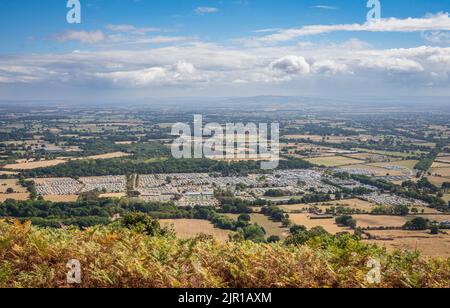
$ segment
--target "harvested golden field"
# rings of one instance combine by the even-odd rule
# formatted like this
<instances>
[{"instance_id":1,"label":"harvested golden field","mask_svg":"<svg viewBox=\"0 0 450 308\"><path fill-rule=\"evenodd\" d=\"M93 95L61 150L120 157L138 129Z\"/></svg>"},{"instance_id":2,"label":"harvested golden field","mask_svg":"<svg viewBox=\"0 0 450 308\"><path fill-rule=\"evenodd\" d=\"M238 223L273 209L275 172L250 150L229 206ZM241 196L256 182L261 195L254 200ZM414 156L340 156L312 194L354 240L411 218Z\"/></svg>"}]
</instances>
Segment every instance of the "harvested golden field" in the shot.
<instances>
[{"instance_id":1,"label":"harvested golden field","mask_svg":"<svg viewBox=\"0 0 450 308\"><path fill-rule=\"evenodd\" d=\"M28 191L18 183L18 180L14 179L0 179L0 193L3 194L10 188L11 188L17 193L25 193Z\"/></svg>"},{"instance_id":2,"label":"harvested golden field","mask_svg":"<svg viewBox=\"0 0 450 308\"><path fill-rule=\"evenodd\" d=\"M6 171L1 171L0 169L0 175L13 176L20 174L18 172Z\"/></svg>"},{"instance_id":3,"label":"harvested golden field","mask_svg":"<svg viewBox=\"0 0 450 308\"><path fill-rule=\"evenodd\" d=\"M61 164L65 163L68 161L59 159L55 159L55 160L42 161L30 162L19 163L13 164L9 164L4 166L4 169L15 170L30 170L39 168L55 166Z\"/></svg>"},{"instance_id":4,"label":"harvested golden field","mask_svg":"<svg viewBox=\"0 0 450 308\"><path fill-rule=\"evenodd\" d=\"M450 156L439 156L436 160L437 162L450 163Z\"/></svg>"},{"instance_id":5,"label":"harvested golden field","mask_svg":"<svg viewBox=\"0 0 450 308\"><path fill-rule=\"evenodd\" d=\"M161 225L165 227L172 227L176 233L179 238L186 239L193 238L199 235L203 234L212 236L223 242L227 241L229 238L230 231L223 230L215 228L211 222L205 220L183 219L168 219L166 220L160 220Z\"/></svg>"},{"instance_id":6,"label":"harvested golden field","mask_svg":"<svg viewBox=\"0 0 450 308\"><path fill-rule=\"evenodd\" d=\"M287 135L282 137L289 140L295 140L299 139L310 140L315 142L319 142L323 140L323 136L315 135L304 135L298 134L300 135Z\"/></svg>"},{"instance_id":7,"label":"harvested golden field","mask_svg":"<svg viewBox=\"0 0 450 308\"><path fill-rule=\"evenodd\" d=\"M311 219L309 218L310 214L290 214L290 219L294 224L298 225L302 225L309 229L320 226L321 227L322 227L327 231L332 234L336 234L342 232L349 231L347 232L351 232L353 231L348 228L341 227L336 224L334 219L323 219L317 220Z\"/></svg>"},{"instance_id":8,"label":"harvested golden field","mask_svg":"<svg viewBox=\"0 0 450 308\"><path fill-rule=\"evenodd\" d=\"M324 203L320 206L320 203L318 204L320 208L326 209L332 207L336 207L341 206L351 208L357 210L367 211L369 212L374 208L375 204L364 200L358 199L354 199L342 200Z\"/></svg>"},{"instance_id":9,"label":"harvested golden field","mask_svg":"<svg viewBox=\"0 0 450 308\"><path fill-rule=\"evenodd\" d=\"M287 228L283 228L281 223L272 221L266 216L262 214L250 214L251 219L251 223L255 223L259 225L265 229L266 233L266 238L272 236L278 236L283 239L289 235L289 232ZM227 216L235 220L240 216L237 214L227 214L224 216Z\"/></svg>"},{"instance_id":10,"label":"harvested golden field","mask_svg":"<svg viewBox=\"0 0 450 308\"><path fill-rule=\"evenodd\" d=\"M364 242L370 243L374 243L378 245L386 247L389 251L398 250L420 251L424 256L448 258L450 257L450 235L441 234L439 235L432 235L427 231L417 231L390 230L386 231L369 231L371 235L381 238L378 240L369 240Z\"/></svg>"},{"instance_id":11,"label":"harvested golden field","mask_svg":"<svg viewBox=\"0 0 450 308\"><path fill-rule=\"evenodd\" d=\"M363 161L340 156L328 156L324 157L320 157L307 159L305 159L311 163L322 166L331 167L343 166L357 164L359 164Z\"/></svg>"},{"instance_id":12,"label":"harvested golden field","mask_svg":"<svg viewBox=\"0 0 450 308\"><path fill-rule=\"evenodd\" d=\"M99 155L95 155L86 157L86 159L94 160L101 159L108 159L125 157L130 155L130 154L122 152L112 152L114 153L110 153Z\"/></svg>"},{"instance_id":13,"label":"harvested golden field","mask_svg":"<svg viewBox=\"0 0 450 308\"><path fill-rule=\"evenodd\" d=\"M54 202L73 202L77 201L79 196L77 195L47 195L43 196L44 200Z\"/></svg>"},{"instance_id":14,"label":"harvested golden field","mask_svg":"<svg viewBox=\"0 0 450 308\"><path fill-rule=\"evenodd\" d=\"M431 173L436 176L447 178L447 181L449 181L450 175L450 167L445 167L441 168L433 168L431 169Z\"/></svg>"},{"instance_id":15,"label":"harvested golden field","mask_svg":"<svg viewBox=\"0 0 450 308\"><path fill-rule=\"evenodd\" d=\"M10 194L0 194L0 202L4 202L9 199L11 199L19 201L24 201L29 199L29 193L14 193Z\"/></svg>"},{"instance_id":16,"label":"harvested golden field","mask_svg":"<svg viewBox=\"0 0 450 308\"><path fill-rule=\"evenodd\" d=\"M376 205L370 202L354 198L356 199L351 199L335 201L320 203L302 204L286 205L278 206L288 213L297 211L306 210L311 207L316 206L320 209L324 211L332 207L341 207L339 206L350 208L357 210L367 211L370 212L373 208Z\"/></svg>"},{"instance_id":17,"label":"harvested golden field","mask_svg":"<svg viewBox=\"0 0 450 308\"><path fill-rule=\"evenodd\" d=\"M25 188L18 184L18 181L15 179L4 179L0 180L0 202L3 202L9 199L11 199L19 201L28 200L29 196L29 194ZM8 189L12 189L14 193L6 193Z\"/></svg>"},{"instance_id":18,"label":"harvested golden field","mask_svg":"<svg viewBox=\"0 0 450 308\"><path fill-rule=\"evenodd\" d=\"M442 215L423 215L419 216L424 218L427 219L428 219L433 222L437 222L440 223L446 221L450 221L450 215L444 215L440 214Z\"/></svg>"},{"instance_id":19,"label":"harvested golden field","mask_svg":"<svg viewBox=\"0 0 450 308\"><path fill-rule=\"evenodd\" d=\"M450 164L449 163L439 162L435 161L432 166L433 170L435 168L447 168L445 167L449 168L450 166Z\"/></svg>"},{"instance_id":20,"label":"harvested golden field","mask_svg":"<svg viewBox=\"0 0 450 308\"><path fill-rule=\"evenodd\" d=\"M294 204L290 205L283 205L277 206L287 213L291 213L301 211L307 211L310 206L311 205L305 204Z\"/></svg>"},{"instance_id":21,"label":"harvested golden field","mask_svg":"<svg viewBox=\"0 0 450 308\"><path fill-rule=\"evenodd\" d=\"M450 178L443 177L437 176L427 176L428 180L433 184L439 187L443 185L442 184L446 182L450 182Z\"/></svg>"},{"instance_id":22,"label":"harvested golden field","mask_svg":"<svg viewBox=\"0 0 450 308\"><path fill-rule=\"evenodd\" d=\"M373 154L369 153L356 153L354 154L346 154L345 156L355 159L367 161L381 161L386 159L386 157L382 155Z\"/></svg>"},{"instance_id":23,"label":"harvested golden field","mask_svg":"<svg viewBox=\"0 0 450 308\"><path fill-rule=\"evenodd\" d=\"M394 216L386 216L364 215L353 215L353 216L355 220L356 218L358 227L366 228L369 227L401 227L407 222L407 218L406 217Z\"/></svg>"},{"instance_id":24,"label":"harvested golden field","mask_svg":"<svg viewBox=\"0 0 450 308\"><path fill-rule=\"evenodd\" d=\"M127 196L127 194L125 193L106 193L99 195L99 198L119 198L119 199Z\"/></svg>"},{"instance_id":25,"label":"harvested golden field","mask_svg":"<svg viewBox=\"0 0 450 308\"><path fill-rule=\"evenodd\" d=\"M446 202L450 202L450 194L445 194L443 198Z\"/></svg>"}]
</instances>

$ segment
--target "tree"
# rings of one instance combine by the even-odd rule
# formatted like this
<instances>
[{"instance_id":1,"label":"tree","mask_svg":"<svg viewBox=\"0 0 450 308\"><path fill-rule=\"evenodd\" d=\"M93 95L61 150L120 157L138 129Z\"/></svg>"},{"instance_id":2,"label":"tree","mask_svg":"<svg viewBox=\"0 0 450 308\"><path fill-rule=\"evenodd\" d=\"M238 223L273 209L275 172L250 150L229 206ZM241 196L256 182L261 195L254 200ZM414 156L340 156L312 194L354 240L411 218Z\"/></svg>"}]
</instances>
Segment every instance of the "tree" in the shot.
<instances>
[{"instance_id":1,"label":"tree","mask_svg":"<svg viewBox=\"0 0 450 308\"><path fill-rule=\"evenodd\" d=\"M268 243L276 243L281 241L279 240L281 240L279 236L275 236L274 235L270 236L267 240Z\"/></svg>"},{"instance_id":2,"label":"tree","mask_svg":"<svg viewBox=\"0 0 450 308\"><path fill-rule=\"evenodd\" d=\"M293 235L299 234L299 233L307 231L307 228L305 226L301 225L295 225L290 228L290 234Z\"/></svg>"},{"instance_id":3,"label":"tree","mask_svg":"<svg viewBox=\"0 0 450 308\"><path fill-rule=\"evenodd\" d=\"M145 214L141 213L129 213L124 216L122 221L122 225L126 228L134 230L152 236L164 235L168 233L166 229L162 229L157 219L155 219Z\"/></svg>"},{"instance_id":4,"label":"tree","mask_svg":"<svg viewBox=\"0 0 450 308\"><path fill-rule=\"evenodd\" d=\"M429 226L429 220L422 217L417 217L412 220L408 222L404 225L404 229L411 230L427 230Z\"/></svg>"},{"instance_id":5,"label":"tree","mask_svg":"<svg viewBox=\"0 0 450 308\"><path fill-rule=\"evenodd\" d=\"M431 234L434 235L438 235L439 233L439 227L437 225L433 225L431 228Z\"/></svg>"},{"instance_id":6,"label":"tree","mask_svg":"<svg viewBox=\"0 0 450 308\"><path fill-rule=\"evenodd\" d=\"M246 227L242 229L243 234L245 240L249 240L257 243L261 243L264 242L266 233L264 229L260 226L256 224L254 224Z\"/></svg>"},{"instance_id":7,"label":"tree","mask_svg":"<svg viewBox=\"0 0 450 308\"><path fill-rule=\"evenodd\" d=\"M14 193L14 189L10 187L8 189L7 187L6 194L10 194Z\"/></svg>"},{"instance_id":8,"label":"tree","mask_svg":"<svg viewBox=\"0 0 450 308\"><path fill-rule=\"evenodd\" d=\"M251 216L248 214L242 214L238 217L238 221L249 222L251 221Z\"/></svg>"}]
</instances>

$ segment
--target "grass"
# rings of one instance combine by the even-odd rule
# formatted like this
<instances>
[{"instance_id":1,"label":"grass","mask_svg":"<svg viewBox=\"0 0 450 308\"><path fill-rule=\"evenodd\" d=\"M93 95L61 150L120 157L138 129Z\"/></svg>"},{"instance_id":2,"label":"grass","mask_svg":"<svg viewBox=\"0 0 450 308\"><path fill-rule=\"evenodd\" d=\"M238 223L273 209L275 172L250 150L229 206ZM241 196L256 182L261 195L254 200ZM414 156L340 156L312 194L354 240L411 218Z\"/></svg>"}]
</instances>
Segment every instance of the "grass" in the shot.
<instances>
[{"instance_id":1,"label":"grass","mask_svg":"<svg viewBox=\"0 0 450 308\"><path fill-rule=\"evenodd\" d=\"M323 166L330 167L343 166L363 163L363 161L346 157L340 156L328 156L324 157L320 157L307 159L306 160L313 164Z\"/></svg>"},{"instance_id":2,"label":"grass","mask_svg":"<svg viewBox=\"0 0 450 308\"><path fill-rule=\"evenodd\" d=\"M262 214L250 214L251 219L251 223L255 223L263 227L266 232L266 238L270 237L271 236L278 236L281 238L286 238L289 232L287 228L283 228L282 224L278 222L275 222L271 220L266 216ZM226 216L236 220L240 216L237 214L226 214Z\"/></svg>"},{"instance_id":3,"label":"grass","mask_svg":"<svg viewBox=\"0 0 450 308\"><path fill-rule=\"evenodd\" d=\"M398 152L389 151L375 150L371 150L360 148L356 148L355 151L365 152L375 154L383 155L387 156L403 158L407 158L411 156L412 155L420 155L426 153L422 151L417 151L413 154Z\"/></svg>"},{"instance_id":4,"label":"grass","mask_svg":"<svg viewBox=\"0 0 450 308\"><path fill-rule=\"evenodd\" d=\"M213 224L208 221L204 220L184 219L170 219L166 220L160 220L162 226L174 228L173 229L179 238L186 239L193 238L200 235L205 235L212 236L217 239L223 242L227 241L231 232L229 231L218 229L213 226Z\"/></svg>"},{"instance_id":5,"label":"grass","mask_svg":"<svg viewBox=\"0 0 450 308\"><path fill-rule=\"evenodd\" d=\"M353 215L354 219L358 220L357 221L357 225L364 228L371 227L401 227L407 222L407 218L406 217L396 216L387 216L365 215Z\"/></svg>"},{"instance_id":6,"label":"grass","mask_svg":"<svg viewBox=\"0 0 450 308\"><path fill-rule=\"evenodd\" d=\"M203 237L187 240L182 240L169 236L152 237L116 226L90 228L83 231L72 229L45 229L35 228L26 223L0 221L0 287L27 288L59 288L74 287L67 284L67 262L73 259L79 260L82 272L82 283L75 287L92 288L298 288L355 288L368 287L397 288L450 287L450 262L437 259L426 259L415 253L401 252L388 253L385 249L363 243L349 236L337 238L327 236L312 239L302 246L287 246L283 244L258 244L247 241L221 243L211 238ZM381 283L376 285L369 283L366 278L368 273L368 261L374 259L381 263Z\"/></svg>"},{"instance_id":7,"label":"grass","mask_svg":"<svg viewBox=\"0 0 450 308\"><path fill-rule=\"evenodd\" d=\"M450 258L450 236L445 234L435 235L431 235L429 231L415 231L393 230L386 230L382 231L369 231L370 234L379 238L378 240L372 240L367 242L374 243L385 247L390 250L406 249L412 251L420 251L424 256Z\"/></svg>"},{"instance_id":8,"label":"grass","mask_svg":"<svg viewBox=\"0 0 450 308\"><path fill-rule=\"evenodd\" d=\"M290 214L290 219L294 224L298 225L302 225L306 227L307 229L311 229L315 227L322 227L328 232L332 234L335 234L343 232L347 232L352 231L347 228L341 227L336 224L334 219L311 219L309 218L310 214Z\"/></svg>"},{"instance_id":9,"label":"grass","mask_svg":"<svg viewBox=\"0 0 450 308\"><path fill-rule=\"evenodd\" d=\"M67 162L66 160L56 159L55 160L41 161L24 163L10 164L4 166L4 169L13 170L30 170L47 167L55 166L61 164L63 164Z\"/></svg>"}]
</instances>

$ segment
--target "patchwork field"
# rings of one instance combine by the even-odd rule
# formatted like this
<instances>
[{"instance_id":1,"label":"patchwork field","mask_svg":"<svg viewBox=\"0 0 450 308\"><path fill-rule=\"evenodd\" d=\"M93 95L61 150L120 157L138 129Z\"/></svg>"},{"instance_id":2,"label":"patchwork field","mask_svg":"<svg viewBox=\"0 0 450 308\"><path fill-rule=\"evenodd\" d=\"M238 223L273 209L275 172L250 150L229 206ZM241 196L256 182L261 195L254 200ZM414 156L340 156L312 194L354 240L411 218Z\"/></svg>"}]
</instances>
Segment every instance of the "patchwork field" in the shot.
<instances>
[{"instance_id":1,"label":"patchwork field","mask_svg":"<svg viewBox=\"0 0 450 308\"><path fill-rule=\"evenodd\" d=\"M161 225L165 227L173 227L177 235L178 236L183 239L187 239L195 237L202 234L209 235L214 237L219 240L223 242L227 241L229 238L230 231L223 230L215 228L210 222L204 220L182 219L177 220L170 219L166 220L160 220Z\"/></svg>"},{"instance_id":2,"label":"patchwork field","mask_svg":"<svg viewBox=\"0 0 450 308\"><path fill-rule=\"evenodd\" d=\"M309 208L310 207L315 206L319 207L323 211L332 207L337 207L341 206L350 208L358 210L366 211L370 212L375 205L373 203L355 198L355 199L342 200L323 203L302 204L290 205L286 205L278 206L288 213L290 212L301 211Z\"/></svg>"},{"instance_id":3,"label":"patchwork field","mask_svg":"<svg viewBox=\"0 0 450 308\"><path fill-rule=\"evenodd\" d=\"M8 199L21 200L26 200L29 198L29 194L26 189L18 184L17 180L13 179L7 179L5 180L0 180L0 202L3 202ZM8 189L12 189L13 193L7 193Z\"/></svg>"},{"instance_id":4,"label":"patchwork field","mask_svg":"<svg viewBox=\"0 0 450 308\"><path fill-rule=\"evenodd\" d=\"M359 160L341 156L328 156L326 157L321 157L306 159L308 161L314 164L322 166L331 167L343 166L357 164L361 163L363 161Z\"/></svg>"},{"instance_id":5,"label":"patchwork field","mask_svg":"<svg viewBox=\"0 0 450 308\"><path fill-rule=\"evenodd\" d=\"M407 218L406 217L394 216L385 216L363 215L353 215L353 216L355 220L356 218L358 227L366 228L369 227L401 227L407 222Z\"/></svg>"},{"instance_id":6,"label":"patchwork field","mask_svg":"<svg viewBox=\"0 0 450 308\"><path fill-rule=\"evenodd\" d=\"M440 156L435 160L438 162L449 163L450 165L450 156Z\"/></svg>"},{"instance_id":7,"label":"patchwork field","mask_svg":"<svg viewBox=\"0 0 450 308\"><path fill-rule=\"evenodd\" d=\"M437 176L427 176L428 180L433 184L439 187L443 185L442 184L446 182L450 182L450 178Z\"/></svg>"},{"instance_id":8,"label":"patchwork field","mask_svg":"<svg viewBox=\"0 0 450 308\"><path fill-rule=\"evenodd\" d=\"M428 231L411 231L395 230L393 231L369 231L370 234L380 238L377 240L368 240L364 242L373 243L385 247L389 250L416 250L420 252L425 256L432 257L437 257L450 258L450 236L445 234L435 235L430 235Z\"/></svg>"},{"instance_id":9,"label":"patchwork field","mask_svg":"<svg viewBox=\"0 0 450 308\"><path fill-rule=\"evenodd\" d=\"M283 228L281 224L281 223L271 221L267 216L260 214L250 214L251 219L251 223L255 223L259 225L265 229L266 233L266 238L272 236L279 236L280 238L284 238L288 236L289 232L287 228ZM235 214L229 214L225 215L233 219L237 219L239 215Z\"/></svg>"},{"instance_id":10,"label":"patchwork field","mask_svg":"<svg viewBox=\"0 0 450 308\"><path fill-rule=\"evenodd\" d=\"M445 167L441 168L432 168L431 172L432 174L437 176L442 177L450 178L450 167ZM449 180L448 178L447 180Z\"/></svg>"},{"instance_id":11,"label":"patchwork field","mask_svg":"<svg viewBox=\"0 0 450 308\"><path fill-rule=\"evenodd\" d=\"M85 158L88 159L93 160L102 159L108 159L125 157L130 155L130 154L122 152L113 152L115 153L110 153L99 155L89 156Z\"/></svg>"},{"instance_id":12,"label":"patchwork field","mask_svg":"<svg viewBox=\"0 0 450 308\"><path fill-rule=\"evenodd\" d=\"M336 234L342 232L351 232L353 231L348 228L341 227L336 224L334 219L313 220L309 218L310 214L290 214L290 219L294 224L298 225L302 225L308 228L309 229L319 226L323 227L325 230L332 234Z\"/></svg>"},{"instance_id":13,"label":"patchwork field","mask_svg":"<svg viewBox=\"0 0 450 308\"><path fill-rule=\"evenodd\" d=\"M127 196L127 194L125 193L105 193L98 196L101 198L119 198L119 199Z\"/></svg>"},{"instance_id":14,"label":"patchwork field","mask_svg":"<svg viewBox=\"0 0 450 308\"><path fill-rule=\"evenodd\" d=\"M432 168L450 168L450 164L449 163L439 162L435 161L432 166Z\"/></svg>"},{"instance_id":15,"label":"patchwork field","mask_svg":"<svg viewBox=\"0 0 450 308\"><path fill-rule=\"evenodd\" d=\"M437 222L440 223L446 221L450 221L450 215L424 215L420 217L422 217L428 219L433 222Z\"/></svg>"},{"instance_id":16,"label":"patchwork field","mask_svg":"<svg viewBox=\"0 0 450 308\"><path fill-rule=\"evenodd\" d=\"M410 157L410 154L408 153L396 152L387 151L371 150L360 148L356 148L355 151L365 152L375 154L393 157L405 158ZM418 150L417 154L423 153L419 151Z\"/></svg>"},{"instance_id":17,"label":"patchwork field","mask_svg":"<svg viewBox=\"0 0 450 308\"><path fill-rule=\"evenodd\" d=\"M6 165L2 168L6 169L11 170L30 170L39 168L55 166L61 164L66 163L66 160L56 159L54 160L43 161L31 162L26 162Z\"/></svg>"},{"instance_id":18,"label":"patchwork field","mask_svg":"<svg viewBox=\"0 0 450 308\"><path fill-rule=\"evenodd\" d=\"M47 195L43 196L44 200L54 202L73 202L77 201L79 196L77 195Z\"/></svg>"},{"instance_id":19,"label":"patchwork field","mask_svg":"<svg viewBox=\"0 0 450 308\"><path fill-rule=\"evenodd\" d=\"M450 194L445 194L443 198L446 202L450 202Z\"/></svg>"},{"instance_id":20,"label":"patchwork field","mask_svg":"<svg viewBox=\"0 0 450 308\"><path fill-rule=\"evenodd\" d=\"M1 171L0 169L0 175L12 176L20 174L18 172L6 171Z\"/></svg>"}]
</instances>

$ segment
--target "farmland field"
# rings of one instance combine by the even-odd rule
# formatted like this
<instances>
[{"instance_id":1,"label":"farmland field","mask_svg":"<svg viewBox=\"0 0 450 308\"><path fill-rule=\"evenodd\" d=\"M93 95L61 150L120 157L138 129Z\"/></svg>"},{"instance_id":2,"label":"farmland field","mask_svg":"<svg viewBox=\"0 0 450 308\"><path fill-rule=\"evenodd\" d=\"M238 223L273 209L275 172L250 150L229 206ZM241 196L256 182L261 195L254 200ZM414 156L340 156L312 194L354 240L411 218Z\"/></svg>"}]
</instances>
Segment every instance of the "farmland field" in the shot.
<instances>
[{"instance_id":1,"label":"farmland field","mask_svg":"<svg viewBox=\"0 0 450 308\"><path fill-rule=\"evenodd\" d=\"M435 160L438 162L450 163L450 156L440 156Z\"/></svg>"},{"instance_id":2,"label":"farmland field","mask_svg":"<svg viewBox=\"0 0 450 308\"><path fill-rule=\"evenodd\" d=\"M278 236L281 238L285 238L288 234L289 233L287 229L282 227L281 223L271 221L267 216L260 214L250 214L251 219L251 223L255 223L259 225L265 229L266 233L266 238L272 236ZM225 215L233 219L237 219L239 215L237 214L227 214Z\"/></svg>"},{"instance_id":3,"label":"farmland field","mask_svg":"<svg viewBox=\"0 0 450 308\"><path fill-rule=\"evenodd\" d=\"M369 227L401 227L407 222L407 218L398 216L386 216L364 215L353 215L353 216L355 220L356 218L358 227L366 228Z\"/></svg>"},{"instance_id":4,"label":"farmland field","mask_svg":"<svg viewBox=\"0 0 450 308\"><path fill-rule=\"evenodd\" d=\"M8 199L18 200L19 201L26 200L29 198L29 194L26 189L18 184L17 180L13 179L9 179L5 180L0 180L0 202L4 202ZM7 193L8 188L9 189L13 189L13 193Z\"/></svg>"},{"instance_id":5,"label":"farmland field","mask_svg":"<svg viewBox=\"0 0 450 308\"><path fill-rule=\"evenodd\" d=\"M77 201L79 196L77 195L47 195L43 196L44 200L54 202L73 202Z\"/></svg>"},{"instance_id":6,"label":"farmland field","mask_svg":"<svg viewBox=\"0 0 450 308\"><path fill-rule=\"evenodd\" d=\"M358 151L365 152L369 153L382 155L394 157L405 158L410 157L411 154L407 153L399 152L383 151L375 150L370 150L361 148L357 148L353 150ZM423 154L423 152L418 151L414 154Z\"/></svg>"},{"instance_id":7,"label":"farmland field","mask_svg":"<svg viewBox=\"0 0 450 308\"><path fill-rule=\"evenodd\" d=\"M341 166L356 164L360 164L362 162L361 160L353 159L341 156L330 156L328 157L321 157L306 159L308 161L314 164L328 167Z\"/></svg>"},{"instance_id":8,"label":"farmland field","mask_svg":"<svg viewBox=\"0 0 450 308\"><path fill-rule=\"evenodd\" d=\"M161 225L165 227L173 227L174 231L176 232L177 236L183 239L187 239L195 237L202 234L209 235L214 237L219 240L223 242L227 241L229 237L228 236L232 232L215 228L211 223L205 220L183 219L169 219L165 220L160 220Z\"/></svg>"},{"instance_id":9,"label":"farmland field","mask_svg":"<svg viewBox=\"0 0 450 308\"><path fill-rule=\"evenodd\" d=\"M442 177L450 178L450 167L445 167L443 168L434 168L431 170L432 174Z\"/></svg>"},{"instance_id":10,"label":"farmland field","mask_svg":"<svg viewBox=\"0 0 450 308\"><path fill-rule=\"evenodd\" d=\"M119 158L129 156L129 154L121 152L113 152L115 153L110 153L98 155L95 155L86 157L86 159L94 160L99 159L106 159Z\"/></svg>"},{"instance_id":11,"label":"farmland field","mask_svg":"<svg viewBox=\"0 0 450 308\"><path fill-rule=\"evenodd\" d=\"M68 161L59 159L55 159L55 160L42 161L30 162L24 163L10 164L4 166L4 169L13 170L30 170L39 168L55 166L61 164L65 163Z\"/></svg>"},{"instance_id":12,"label":"farmland field","mask_svg":"<svg viewBox=\"0 0 450 308\"><path fill-rule=\"evenodd\" d=\"M428 231L419 231L387 230L385 231L370 231L369 233L374 236L380 237L380 240L368 240L364 242L373 243L385 247L389 250L416 250L421 252L424 256L450 258L450 236L445 234L435 235L430 235Z\"/></svg>"},{"instance_id":13,"label":"farmland field","mask_svg":"<svg viewBox=\"0 0 450 308\"><path fill-rule=\"evenodd\" d=\"M353 232L348 228L341 227L336 224L334 219L329 219L313 220L309 218L309 214L290 214L290 219L294 224L298 225L302 225L310 229L318 226L322 227L327 231L332 234L336 234L342 232L348 231L349 232Z\"/></svg>"},{"instance_id":14,"label":"farmland field","mask_svg":"<svg viewBox=\"0 0 450 308\"><path fill-rule=\"evenodd\" d=\"M446 177L436 176L427 176L428 180L433 184L439 187L444 183L450 181L450 178Z\"/></svg>"},{"instance_id":15,"label":"farmland field","mask_svg":"<svg viewBox=\"0 0 450 308\"><path fill-rule=\"evenodd\" d=\"M308 208L312 206L316 206L324 211L329 208L333 207L337 207L341 206L364 211L371 211L375 205L373 203L359 199L346 199L348 200L343 200L321 203L304 204L288 205L283 205L279 207L288 212L296 211L300 211Z\"/></svg>"},{"instance_id":16,"label":"farmland field","mask_svg":"<svg viewBox=\"0 0 450 308\"><path fill-rule=\"evenodd\" d=\"M106 193L99 195L99 198L119 198L119 199L127 196L127 194L125 193Z\"/></svg>"},{"instance_id":17,"label":"farmland field","mask_svg":"<svg viewBox=\"0 0 450 308\"><path fill-rule=\"evenodd\" d=\"M450 202L450 194L445 194L443 198L446 202Z\"/></svg>"}]
</instances>

